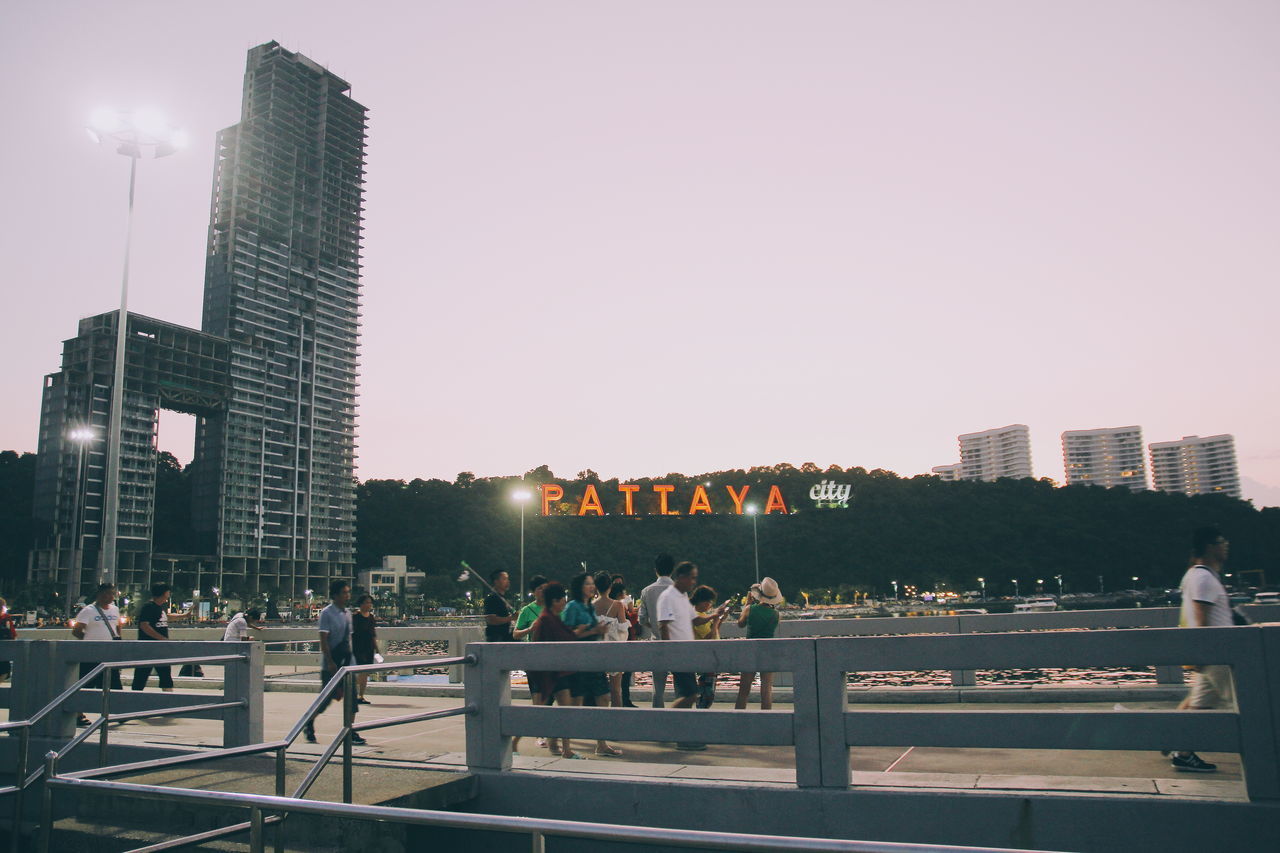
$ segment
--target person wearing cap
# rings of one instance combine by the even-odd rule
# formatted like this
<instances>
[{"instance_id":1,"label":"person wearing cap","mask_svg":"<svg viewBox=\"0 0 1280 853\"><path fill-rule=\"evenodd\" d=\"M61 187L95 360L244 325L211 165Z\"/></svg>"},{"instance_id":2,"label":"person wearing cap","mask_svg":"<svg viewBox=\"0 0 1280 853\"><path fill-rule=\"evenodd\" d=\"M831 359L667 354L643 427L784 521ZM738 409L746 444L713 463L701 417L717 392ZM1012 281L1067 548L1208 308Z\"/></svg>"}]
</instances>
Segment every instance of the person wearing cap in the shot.
<instances>
[{"instance_id":1,"label":"person wearing cap","mask_svg":"<svg viewBox=\"0 0 1280 853\"><path fill-rule=\"evenodd\" d=\"M752 585L749 591L749 602L742 610L737 623L740 628L745 628L747 639L766 639L774 637L779 623L779 615L776 609L783 601L778 585L771 577L765 577L760 583ZM746 709L756 672L743 672L740 676L738 695L735 709ZM760 672L761 710L771 710L772 704L773 672Z\"/></svg>"}]
</instances>

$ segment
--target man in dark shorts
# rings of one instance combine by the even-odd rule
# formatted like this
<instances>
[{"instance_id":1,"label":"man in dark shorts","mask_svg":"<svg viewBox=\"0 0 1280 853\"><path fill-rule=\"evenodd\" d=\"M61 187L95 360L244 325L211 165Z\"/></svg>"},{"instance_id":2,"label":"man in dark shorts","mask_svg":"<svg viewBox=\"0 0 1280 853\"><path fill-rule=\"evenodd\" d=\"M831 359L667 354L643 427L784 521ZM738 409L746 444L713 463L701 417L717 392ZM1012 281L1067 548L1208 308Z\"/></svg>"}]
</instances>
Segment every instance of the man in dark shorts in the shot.
<instances>
[{"instance_id":1,"label":"man in dark shorts","mask_svg":"<svg viewBox=\"0 0 1280 853\"><path fill-rule=\"evenodd\" d=\"M156 583L151 588L151 599L140 608L138 615L138 640L169 640L167 611L172 588L166 583ZM174 685L170 666L155 666L160 688L166 692L172 692ZM146 687L152 667L137 667L134 672L132 690L141 691Z\"/></svg>"},{"instance_id":2,"label":"man in dark shorts","mask_svg":"<svg viewBox=\"0 0 1280 853\"><path fill-rule=\"evenodd\" d=\"M495 570L490 576L490 583L494 591L489 594L484 600L485 628L485 639L489 642L510 642L514 641L512 624L516 621L516 615L503 597L511 585L508 573L503 570Z\"/></svg>"},{"instance_id":3,"label":"man in dark shorts","mask_svg":"<svg viewBox=\"0 0 1280 853\"><path fill-rule=\"evenodd\" d=\"M709 615L699 614L689 600L689 594L698 584L698 567L691 562L686 561L675 566L672 576L672 585L663 591L657 603L657 617L662 640L695 641L694 625L707 623L724 612L724 608ZM692 708L700 692L696 672L673 672L672 677L677 698L672 708ZM677 744L678 749L689 751L699 751L707 749L703 743L682 742Z\"/></svg>"}]
</instances>

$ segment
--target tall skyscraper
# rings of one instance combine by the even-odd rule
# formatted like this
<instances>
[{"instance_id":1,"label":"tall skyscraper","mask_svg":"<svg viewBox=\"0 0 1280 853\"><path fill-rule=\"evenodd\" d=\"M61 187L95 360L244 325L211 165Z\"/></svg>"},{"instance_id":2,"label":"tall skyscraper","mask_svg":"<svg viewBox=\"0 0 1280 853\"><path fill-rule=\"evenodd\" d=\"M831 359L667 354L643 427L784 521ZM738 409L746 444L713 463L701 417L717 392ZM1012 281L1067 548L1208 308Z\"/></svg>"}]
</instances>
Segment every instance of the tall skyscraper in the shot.
<instances>
[{"instance_id":1,"label":"tall skyscraper","mask_svg":"<svg viewBox=\"0 0 1280 853\"><path fill-rule=\"evenodd\" d=\"M305 588L323 589L328 578L353 575L355 508L354 474L366 109L349 96L350 85L308 58L270 42L249 50L240 123L219 133L205 284L203 330L230 341L230 400L224 416L201 418L197 432L197 525L218 532L220 571L294 594Z\"/></svg>"},{"instance_id":2,"label":"tall skyscraper","mask_svg":"<svg viewBox=\"0 0 1280 853\"><path fill-rule=\"evenodd\" d=\"M1062 433L1064 467L1067 485L1123 486L1135 491L1146 490L1146 474L1141 426L1135 426L1066 431Z\"/></svg>"},{"instance_id":3,"label":"tall skyscraper","mask_svg":"<svg viewBox=\"0 0 1280 853\"><path fill-rule=\"evenodd\" d=\"M1187 436L1177 441L1150 444L1151 465L1155 490L1177 492L1189 495L1212 494L1223 494L1239 498L1241 493L1233 436L1225 434L1208 437Z\"/></svg>"},{"instance_id":4,"label":"tall skyscraper","mask_svg":"<svg viewBox=\"0 0 1280 853\"><path fill-rule=\"evenodd\" d=\"M1026 478L1032 476L1029 429L1026 425L1016 424L958 436L961 458L959 479L990 481L1002 478Z\"/></svg>"}]
</instances>

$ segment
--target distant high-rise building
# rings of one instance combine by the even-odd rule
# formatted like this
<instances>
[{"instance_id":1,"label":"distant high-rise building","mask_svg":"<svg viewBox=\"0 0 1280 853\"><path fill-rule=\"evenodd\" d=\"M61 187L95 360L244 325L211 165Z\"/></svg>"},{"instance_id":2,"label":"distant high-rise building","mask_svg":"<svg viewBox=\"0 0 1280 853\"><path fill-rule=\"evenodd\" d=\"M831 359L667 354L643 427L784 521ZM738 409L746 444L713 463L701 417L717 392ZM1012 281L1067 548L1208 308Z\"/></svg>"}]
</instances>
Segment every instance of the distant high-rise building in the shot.
<instances>
[{"instance_id":1,"label":"distant high-rise building","mask_svg":"<svg viewBox=\"0 0 1280 853\"><path fill-rule=\"evenodd\" d=\"M960 450L960 479L990 481L1002 478L1026 478L1032 476L1029 429L1026 425L1015 424L1000 428L960 435L958 439Z\"/></svg>"},{"instance_id":2,"label":"distant high-rise building","mask_svg":"<svg viewBox=\"0 0 1280 853\"><path fill-rule=\"evenodd\" d=\"M203 330L230 340L230 399L224 415L199 420L196 449L198 470L219 475L196 484L202 496L194 511L196 524L218 531L220 570L295 593L304 588L324 589L328 578L354 575L355 488L354 475L366 108L349 97L349 84L308 58L270 42L249 50L240 123L219 133L205 284Z\"/></svg>"},{"instance_id":3,"label":"distant high-rise building","mask_svg":"<svg viewBox=\"0 0 1280 853\"><path fill-rule=\"evenodd\" d=\"M961 467L960 463L952 463L954 464L936 466L931 469L931 473L938 475L942 481L955 481L960 479L960 475Z\"/></svg>"},{"instance_id":4,"label":"distant high-rise building","mask_svg":"<svg viewBox=\"0 0 1280 853\"><path fill-rule=\"evenodd\" d=\"M1146 489L1146 474L1141 426L1134 426L1066 431L1062 433L1064 465L1067 485L1123 486L1137 492Z\"/></svg>"},{"instance_id":5,"label":"distant high-rise building","mask_svg":"<svg viewBox=\"0 0 1280 853\"><path fill-rule=\"evenodd\" d=\"M1149 446L1154 487L1158 491L1177 492L1189 495L1212 494L1223 494L1239 498L1241 493L1233 436L1225 434L1208 437L1187 436L1177 441L1153 443Z\"/></svg>"}]
</instances>

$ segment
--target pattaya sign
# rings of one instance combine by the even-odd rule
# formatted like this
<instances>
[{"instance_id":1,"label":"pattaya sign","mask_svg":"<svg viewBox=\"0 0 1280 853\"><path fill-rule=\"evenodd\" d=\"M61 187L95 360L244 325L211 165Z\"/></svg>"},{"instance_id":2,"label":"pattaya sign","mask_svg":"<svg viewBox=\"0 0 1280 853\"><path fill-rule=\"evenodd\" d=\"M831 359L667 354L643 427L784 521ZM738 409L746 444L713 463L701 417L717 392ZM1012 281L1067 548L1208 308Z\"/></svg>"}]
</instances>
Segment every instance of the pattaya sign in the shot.
<instances>
[{"instance_id":1,"label":"pattaya sign","mask_svg":"<svg viewBox=\"0 0 1280 853\"><path fill-rule=\"evenodd\" d=\"M689 501L687 511L681 511L685 505L683 497L676 495L676 486L669 484L653 484L643 495L651 504L656 497L656 514L665 516L722 514L713 508L707 485L700 484L695 487ZM606 513L596 484L587 484L576 502L576 509L566 513L579 516L591 515L602 516ZM566 514L555 510L565 498L565 488L554 483L540 485L542 515ZM637 511L637 496L642 493L641 485L624 483L617 486L618 498L622 515L632 516L644 514ZM725 504L722 496L717 501L731 514L741 515L752 487L746 484L738 488L726 484L725 488L730 504ZM762 514L780 513L785 515L790 513L778 485L770 485Z\"/></svg>"}]
</instances>

